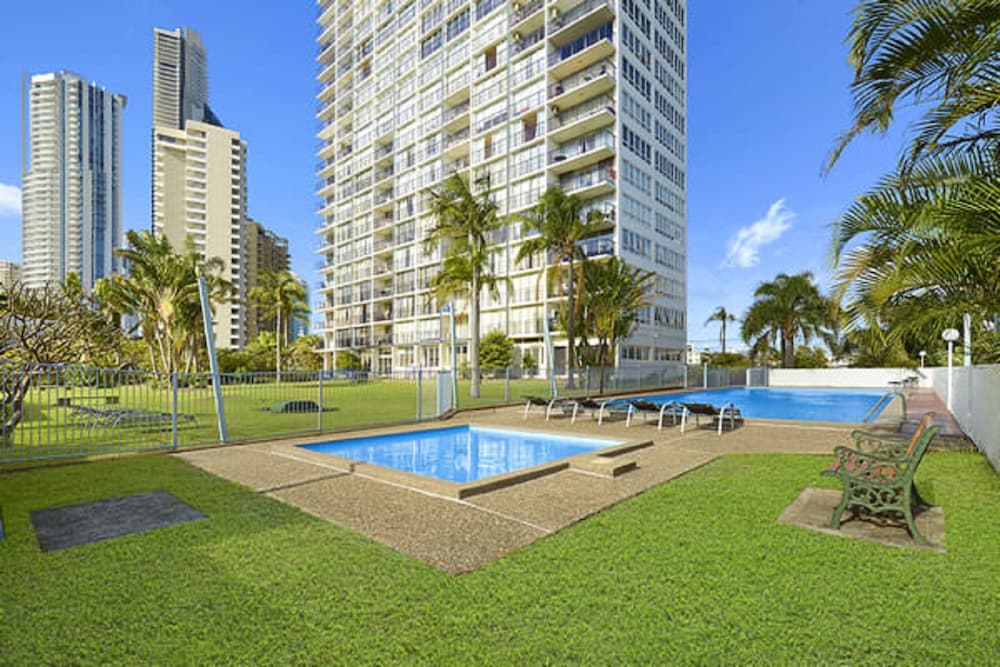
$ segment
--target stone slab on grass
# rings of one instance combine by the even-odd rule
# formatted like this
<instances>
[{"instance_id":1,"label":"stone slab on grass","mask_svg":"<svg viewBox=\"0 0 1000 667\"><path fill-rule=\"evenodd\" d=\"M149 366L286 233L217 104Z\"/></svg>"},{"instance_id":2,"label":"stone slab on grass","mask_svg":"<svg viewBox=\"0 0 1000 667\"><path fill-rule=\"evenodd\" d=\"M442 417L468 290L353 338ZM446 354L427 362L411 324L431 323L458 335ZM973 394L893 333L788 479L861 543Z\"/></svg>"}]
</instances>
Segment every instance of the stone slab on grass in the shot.
<instances>
[{"instance_id":1,"label":"stone slab on grass","mask_svg":"<svg viewBox=\"0 0 1000 667\"><path fill-rule=\"evenodd\" d=\"M145 493L35 511L31 512L31 519L42 551L58 550L142 532L205 518L204 514L165 491L154 491Z\"/></svg>"},{"instance_id":2,"label":"stone slab on grass","mask_svg":"<svg viewBox=\"0 0 1000 667\"><path fill-rule=\"evenodd\" d=\"M852 518L850 510L844 512L840 530L830 528L830 519L842 496L842 491L832 489L806 488L783 512L779 518L781 522L832 535L875 542L889 546L923 549L944 552L944 538L945 534L944 513L942 507L932 507L919 513L915 518L918 529L928 542L927 546L917 544L910 535L903 522L898 525L884 525L868 520Z\"/></svg>"}]
</instances>

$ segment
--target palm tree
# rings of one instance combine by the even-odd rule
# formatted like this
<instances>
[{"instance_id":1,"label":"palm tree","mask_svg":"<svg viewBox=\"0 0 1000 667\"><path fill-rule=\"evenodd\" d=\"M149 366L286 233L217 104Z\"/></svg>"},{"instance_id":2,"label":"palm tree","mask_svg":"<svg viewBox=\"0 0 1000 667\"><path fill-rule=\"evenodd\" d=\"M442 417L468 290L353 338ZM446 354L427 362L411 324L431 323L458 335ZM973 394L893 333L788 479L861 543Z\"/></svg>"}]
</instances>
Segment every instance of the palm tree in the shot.
<instances>
[{"instance_id":1,"label":"palm tree","mask_svg":"<svg viewBox=\"0 0 1000 667\"><path fill-rule=\"evenodd\" d=\"M611 351L621 340L629 336L634 328L639 310L649 305L648 297L655 274L632 267L617 257L612 257L606 260L585 263L583 275L584 289L582 293L583 327L597 339L598 351L598 362L601 369L599 391L603 394L605 382L605 370L611 357Z\"/></svg>"},{"instance_id":2,"label":"palm tree","mask_svg":"<svg viewBox=\"0 0 1000 667\"><path fill-rule=\"evenodd\" d=\"M865 131L885 133L892 124L896 107L901 105L925 108L923 116L914 126L915 131L904 157L904 170L924 157L937 153L963 152L973 147L996 146L1000 123L996 111L1000 103L1000 76L997 69L997 36L1000 31L1000 3L990 1L916 0L862 0L854 10L854 23L848 37L850 48L849 60L856 72L851 86L854 98L854 124L840 138L830 158L831 167L849 142Z\"/></svg>"},{"instance_id":3,"label":"palm tree","mask_svg":"<svg viewBox=\"0 0 1000 667\"><path fill-rule=\"evenodd\" d=\"M105 312L136 316L150 355L151 366L169 373L197 363L197 352L203 339L202 314L197 281L200 275L206 278L212 300L218 302L232 297L232 284L221 278L223 263L218 257L204 260L190 247L183 255L176 252L165 237L130 230L126 232L127 248L115 249L115 254L125 260L129 268L129 275L115 274L98 282L94 293L101 298Z\"/></svg>"},{"instance_id":4,"label":"palm tree","mask_svg":"<svg viewBox=\"0 0 1000 667\"><path fill-rule=\"evenodd\" d=\"M901 338L930 336L961 321L963 313L975 313L977 320L988 319L1000 309L1000 165L978 149L965 155L943 155L926 158L907 175L895 174L884 179L876 188L859 198L835 224L834 252L838 262L833 297L843 301L844 326L848 332L885 329L886 343L891 347ZM992 359L987 345L984 360Z\"/></svg>"},{"instance_id":5,"label":"palm tree","mask_svg":"<svg viewBox=\"0 0 1000 667\"><path fill-rule=\"evenodd\" d=\"M470 304L470 339L469 358L471 370L471 397L478 398L480 393L479 360L481 290L485 287L496 293L499 278L490 271L490 249L494 233L506 224L498 215L498 207L491 197L488 177L480 177L475 182L475 192L464 176L456 172L446 179L439 190L430 190L430 209L436 219L435 225L428 233L425 243L427 250L445 244L445 254L441 270L432 282L432 288L437 299L459 294L468 297Z\"/></svg>"},{"instance_id":6,"label":"palm tree","mask_svg":"<svg viewBox=\"0 0 1000 667\"><path fill-rule=\"evenodd\" d=\"M524 222L527 234L538 233L523 242L517 254L517 262L540 252L548 253L549 259L542 275L548 284L549 277L561 285L563 262L567 265L567 297L565 315L567 334L568 372L567 389L574 390L574 373L576 365L575 335L576 301L579 297L577 288L583 283L578 278L577 260L586 261L586 255L578 244L582 240L608 228L604 212L592 209L584 215L584 204L576 195L568 195L559 187L551 186L544 193L532 212L517 218Z\"/></svg>"},{"instance_id":7,"label":"palm tree","mask_svg":"<svg viewBox=\"0 0 1000 667\"><path fill-rule=\"evenodd\" d=\"M857 201L835 225L834 252L839 265L834 295L844 300L845 329L850 332L882 332L865 338L886 350L871 349L876 355L897 347L902 338L932 334L959 321L963 313L974 313L977 320L995 318L1000 306L1000 173L1000 78L997 55L997 36L1000 31L1000 3L991 1L913 0L864 0L855 8L855 22L849 37L854 77L855 120L832 152L830 167L855 136L866 131L885 133L892 125L895 109L901 105L923 109L922 118L915 124L898 169ZM980 345L985 359L1000 358L1000 332Z\"/></svg>"},{"instance_id":8,"label":"palm tree","mask_svg":"<svg viewBox=\"0 0 1000 667\"><path fill-rule=\"evenodd\" d=\"M282 344L288 345L288 331L292 320L297 319L304 320L309 312L306 290L294 274L287 270L278 272L267 270L260 273L258 284L249 291L248 298L257 301L266 317L275 319L276 360L276 382L281 383L281 356Z\"/></svg>"},{"instance_id":9,"label":"palm tree","mask_svg":"<svg viewBox=\"0 0 1000 667\"><path fill-rule=\"evenodd\" d=\"M743 339L757 351L766 350L778 340L783 368L794 368L795 339L800 336L806 343L830 323L830 302L821 295L813 282L811 272L794 275L780 274L772 281L760 284L754 294L756 299L743 318L742 333Z\"/></svg>"},{"instance_id":10,"label":"palm tree","mask_svg":"<svg viewBox=\"0 0 1000 667\"><path fill-rule=\"evenodd\" d=\"M715 321L721 322L721 330L720 334L721 348L721 354L726 355L727 329L727 322L735 322L737 318L733 314L728 312L723 306L719 306L716 310L705 322L705 326Z\"/></svg>"}]
</instances>

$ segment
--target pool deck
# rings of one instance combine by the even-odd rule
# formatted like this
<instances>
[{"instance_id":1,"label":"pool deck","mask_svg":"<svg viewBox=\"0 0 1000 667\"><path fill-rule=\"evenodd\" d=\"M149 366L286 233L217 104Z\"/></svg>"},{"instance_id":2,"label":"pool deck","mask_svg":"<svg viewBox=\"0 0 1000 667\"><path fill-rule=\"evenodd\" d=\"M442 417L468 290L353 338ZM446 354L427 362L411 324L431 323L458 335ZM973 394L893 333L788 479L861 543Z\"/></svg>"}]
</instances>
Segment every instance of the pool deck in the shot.
<instances>
[{"instance_id":1,"label":"pool deck","mask_svg":"<svg viewBox=\"0 0 1000 667\"><path fill-rule=\"evenodd\" d=\"M690 429L682 435L679 426L666 426L659 432L654 424L635 423L628 429L621 420L599 425L587 415L573 424L565 416L546 421L544 416L534 412L525 421L522 407L507 407L461 413L445 421L261 443L229 446L176 454L203 469L365 535L374 540L455 575L471 571L602 510L702 466L727 453L788 453L829 454L836 445L845 443L853 425L755 420L721 436L713 429ZM593 453L579 456L557 470L495 488L477 488L465 494L456 485L301 449L297 445L354 437L467 424L616 439L632 443L622 451L599 457ZM898 427L899 413L890 404L881 426Z\"/></svg>"}]
</instances>

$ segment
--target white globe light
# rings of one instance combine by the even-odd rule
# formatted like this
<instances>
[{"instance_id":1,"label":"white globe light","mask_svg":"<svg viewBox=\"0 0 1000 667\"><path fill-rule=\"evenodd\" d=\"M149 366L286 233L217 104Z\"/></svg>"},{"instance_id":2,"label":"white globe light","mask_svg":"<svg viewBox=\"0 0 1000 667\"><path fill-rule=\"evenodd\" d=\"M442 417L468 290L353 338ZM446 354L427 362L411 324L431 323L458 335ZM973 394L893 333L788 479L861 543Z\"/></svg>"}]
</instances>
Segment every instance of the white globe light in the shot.
<instances>
[{"instance_id":1,"label":"white globe light","mask_svg":"<svg viewBox=\"0 0 1000 667\"><path fill-rule=\"evenodd\" d=\"M960 332L956 329L946 329L941 334L943 339L948 342L952 342L956 341L960 336Z\"/></svg>"}]
</instances>

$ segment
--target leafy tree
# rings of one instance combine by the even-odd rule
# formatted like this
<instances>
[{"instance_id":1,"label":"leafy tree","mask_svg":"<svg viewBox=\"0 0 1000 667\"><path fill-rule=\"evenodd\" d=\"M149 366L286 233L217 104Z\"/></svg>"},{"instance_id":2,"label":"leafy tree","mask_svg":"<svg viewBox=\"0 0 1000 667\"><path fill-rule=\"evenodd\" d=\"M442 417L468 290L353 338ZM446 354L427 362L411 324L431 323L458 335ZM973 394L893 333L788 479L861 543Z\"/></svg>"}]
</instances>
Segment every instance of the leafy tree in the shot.
<instances>
[{"instance_id":1,"label":"leafy tree","mask_svg":"<svg viewBox=\"0 0 1000 667\"><path fill-rule=\"evenodd\" d=\"M724 356L726 354L727 330L727 322L735 322L737 318L733 314L729 312L722 305L716 309L716 311L706 320L705 325L717 321L721 323L720 339L721 345L721 351Z\"/></svg>"},{"instance_id":2,"label":"leafy tree","mask_svg":"<svg viewBox=\"0 0 1000 667\"><path fill-rule=\"evenodd\" d=\"M581 300L584 326L597 340L597 360L600 367L600 393L604 392L606 367L610 361L613 348L633 331L639 311L649 305L648 294L656 274L631 267L616 256L602 261L584 263L584 289Z\"/></svg>"},{"instance_id":3,"label":"leafy tree","mask_svg":"<svg viewBox=\"0 0 1000 667\"><path fill-rule=\"evenodd\" d=\"M756 299L743 318L742 335L745 342L752 345L755 352L760 353L773 346L776 340L779 344L783 368L795 368L795 342L798 337L807 342L831 324L831 303L821 295L813 282L811 273L806 272L791 276L781 273L772 281L761 283L754 293Z\"/></svg>"},{"instance_id":4,"label":"leafy tree","mask_svg":"<svg viewBox=\"0 0 1000 667\"><path fill-rule=\"evenodd\" d=\"M500 279L490 271L490 249L493 235L506 224L499 218L497 204L492 200L488 177L481 177L475 181L476 192L465 177L458 173L454 173L444 181L440 189L430 191L430 210L435 218L435 225L429 232L425 242L425 248L446 247L441 270L433 280L431 286L435 297L442 300L453 295L462 295L470 300L470 335L469 358L472 362L470 396L477 399L480 394L479 348L480 344L480 307L482 289L486 288L497 294Z\"/></svg>"},{"instance_id":5,"label":"leafy tree","mask_svg":"<svg viewBox=\"0 0 1000 667\"><path fill-rule=\"evenodd\" d=\"M288 345L288 333L292 320L297 319L305 320L309 312L306 291L295 275L288 270L277 272L268 270L261 273L258 284L249 291L249 298L258 302L266 318L275 318L275 362L276 382L281 383L281 354L282 344Z\"/></svg>"},{"instance_id":6,"label":"leafy tree","mask_svg":"<svg viewBox=\"0 0 1000 667\"><path fill-rule=\"evenodd\" d=\"M529 351L527 351L522 355L521 364L525 374L529 377L534 376L538 370L538 365L537 361Z\"/></svg>"},{"instance_id":7,"label":"leafy tree","mask_svg":"<svg viewBox=\"0 0 1000 667\"><path fill-rule=\"evenodd\" d=\"M361 369L362 363L360 355L355 352L348 350L340 350L336 353L335 364L337 369Z\"/></svg>"},{"instance_id":8,"label":"leafy tree","mask_svg":"<svg viewBox=\"0 0 1000 667\"><path fill-rule=\"evenodd\" d=\"M490 369L500 369L509 367L513 364L514 350L514 343L503 331L495 330L489 332L482 338L480 350L480 366Z\"/></svg>"},{"instance_id":9,"label":"leafy tree","mask_svg":"<svg viewBox=\"0 0 1000 667\"><path fill-rule=\"evenodd\" d=\"M745 368L751 365L750 359L745 354L728 352L730 353L717 353L707 355L708 364L713 367L738 368Z\"/></svg>"},{"instance_id":10,"label":"leafy tree","mask_svg":"<svg viewBox=\"0 0 1000 667\"><path fill-rule=\"evenodd\" d=\"M289 362L293 369L305 371L319 370L323 368L323 359L321 354L317 351L323 347L324 342L321 336L314 334L299 336L288 348Z\"/></svg>"},{"instance_id":11,"label":"leafy tree","mask_svg":"<svg viewBox=\"0 0 1000 667\"><path fill-rule=\"evenodd\" d=\"M19 283L0 288L0 359L21 363L4 364L0 377L4 433L11 436L23 417L24 400L29 388L39 377L51 372L50 364L90 363L121 345L123 337L120 327L97 308L95 302L86 294L75 276L71 276L65 284L29 290Z\"/></svg>"},{"instance_id":12,"label":"leafy tree","mask_svg":"<svg viewBox=\"0 0 1000 667\"><path fill-rule=\"evenodd\" d=\"M526 239L520 247L517 256L517 262L544 251L550 257L543 275L561 285L564 262L566 266L566 307L563 314L566 324L568 352L567 356L568 366L567 389L573 389L576 362L575 337L576 302L579 298L580 281L577 261L585 262L586 256L578 244L582 240L607 229L608 224L604 213L598 210L591 210L584 216L584 204L576 195L568 195L559 187L551 186L544 193L532 212L518 218L525 222L526 234L538 233Z\"/></svg>"},{"instance_id":13,"label":"leafy tree","mask_svg":"<svg viewBox=\"0 0 1000 667\"><path fill-rule=\"evenodd\" d=\"M795 368L825 368L829 367L829 360L825 350L821 347L816 346L812 347L804 345L797 347L795 351Z\"/></svg>"}]
</instances>

